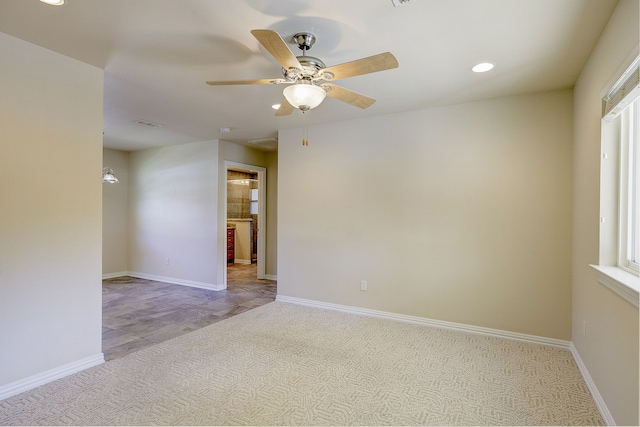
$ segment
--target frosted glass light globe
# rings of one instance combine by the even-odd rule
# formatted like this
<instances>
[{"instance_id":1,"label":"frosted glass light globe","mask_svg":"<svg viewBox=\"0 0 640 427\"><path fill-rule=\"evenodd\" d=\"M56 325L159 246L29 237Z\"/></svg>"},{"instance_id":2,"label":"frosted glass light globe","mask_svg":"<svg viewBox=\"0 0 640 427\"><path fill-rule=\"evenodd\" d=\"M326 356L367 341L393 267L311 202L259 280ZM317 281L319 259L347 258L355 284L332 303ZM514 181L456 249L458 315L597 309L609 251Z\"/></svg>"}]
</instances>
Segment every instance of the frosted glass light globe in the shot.
<instances>
[{"instance_id":1,"label":"frosted glass light globe","mask_svg":"<svg viewBox=\"0 0 640 427\"><path fill-rule=\"evenodd\" d=\"M303 111L315 108L323 101L326 96L326 93L324 89L318 86L313 85L309 83L298 83L286 87L283 91L284 96L293 107L303 110Z\"/></svg>"}]
</instances>

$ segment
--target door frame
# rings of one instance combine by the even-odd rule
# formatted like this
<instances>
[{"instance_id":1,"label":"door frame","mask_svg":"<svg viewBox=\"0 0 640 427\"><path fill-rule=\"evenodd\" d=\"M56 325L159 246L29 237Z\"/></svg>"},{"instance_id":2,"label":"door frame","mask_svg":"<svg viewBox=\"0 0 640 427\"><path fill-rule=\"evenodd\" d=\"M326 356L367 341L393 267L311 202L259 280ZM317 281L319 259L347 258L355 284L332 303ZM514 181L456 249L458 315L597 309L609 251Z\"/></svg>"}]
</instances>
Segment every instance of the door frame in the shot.
<instances>
[{"instance_id":1,"label":"door frame","mask_svg":"<svg viewBox=\"0 0 640 427\"><path fill-rule=\"evenodd\" d=\"M257 172L258 176L258 224L254 224L257 228L258 232L257 241L257 279L265 279L266 272L265 270L266 232L266 168L254 165L224 160L224 184L220 186L222 204L220 203L222 209L219 209L219 244L219 248L225 249L219 251L219 256L218 265L222 265L223 275L223 289L226 289L227 285L226 232L221 231L226 230L227 214L227 177L229 169L251 172Z\"/></svg>"}]
</instances>

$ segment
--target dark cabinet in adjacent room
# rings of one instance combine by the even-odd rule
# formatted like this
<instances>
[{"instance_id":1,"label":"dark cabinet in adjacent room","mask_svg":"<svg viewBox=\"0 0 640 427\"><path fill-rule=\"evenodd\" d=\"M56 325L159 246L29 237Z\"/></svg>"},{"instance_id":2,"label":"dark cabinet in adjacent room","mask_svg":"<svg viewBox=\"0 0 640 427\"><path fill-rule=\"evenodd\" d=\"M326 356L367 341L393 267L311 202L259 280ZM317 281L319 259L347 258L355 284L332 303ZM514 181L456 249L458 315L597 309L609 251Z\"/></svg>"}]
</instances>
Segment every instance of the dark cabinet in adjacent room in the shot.
<instances>
[{"instance_id":1,"label":"dark cabinet in adjacent room","mask_svg":"<svg viewBox=\"0 0 640 427\"><path fill-rule=\"evenodd\" d=\"M232 263L234 262L235 254L235 228L227 228L227 263Z\"/></svg>"}]
</instances>

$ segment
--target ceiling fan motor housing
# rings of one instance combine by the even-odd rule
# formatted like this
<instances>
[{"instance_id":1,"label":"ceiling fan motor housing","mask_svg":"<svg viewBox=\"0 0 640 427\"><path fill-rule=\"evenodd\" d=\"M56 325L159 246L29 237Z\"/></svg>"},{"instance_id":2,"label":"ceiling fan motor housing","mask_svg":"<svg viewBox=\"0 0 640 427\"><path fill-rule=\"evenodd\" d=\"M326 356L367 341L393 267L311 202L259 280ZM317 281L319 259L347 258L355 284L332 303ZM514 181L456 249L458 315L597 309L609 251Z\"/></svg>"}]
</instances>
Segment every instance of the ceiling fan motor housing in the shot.
<instances>
[{"instance_id":1,"label":"ceiling fan motor housing","mask_svg":"<svg viewBox=\"0 0 640 427\"><path fill-rule=\"evenodd\" d=\"M316 41L316 37L310 33L303 32L293 35L293 39L298 45L299 49L303 50L303 52L310 49Z\"/></svg>"},{"instance_id":2,"label":"ceiling fan motor housing","mask_svg":"<svg viewBox=\"0 0 640 427\"><path fill-rule=\"evenodd\" d=\"M302 32L294 35L292 39L298 46L303 51L303 55L296 57L303 69L291 68L287 69L283 67L282 71L285 78L290 81L306 80L310 81L315 80L319 80L320 75L319 71L327 67L326 66L323 61L318 58L311 56L306 56L305 52L311 48L317 39L312 33Z\"/></svg>"},{"instance_id":3,"label":"ceiling fan motor housing","mask_svg":"<svg viewBox=\"0 0 640 427\"><path fill-rule=\"evenodd\" d=\"M299 56L297 57L303 69L292 68L288 69L282 68L283 75L287 80L296 81L294 80L305 79L317 80L320 75L320 71L326 67L323 61L315 57L309 56ZM327 76L322 80L326 80L331 78L327 72Z\"/></svg>"}]
</instances>

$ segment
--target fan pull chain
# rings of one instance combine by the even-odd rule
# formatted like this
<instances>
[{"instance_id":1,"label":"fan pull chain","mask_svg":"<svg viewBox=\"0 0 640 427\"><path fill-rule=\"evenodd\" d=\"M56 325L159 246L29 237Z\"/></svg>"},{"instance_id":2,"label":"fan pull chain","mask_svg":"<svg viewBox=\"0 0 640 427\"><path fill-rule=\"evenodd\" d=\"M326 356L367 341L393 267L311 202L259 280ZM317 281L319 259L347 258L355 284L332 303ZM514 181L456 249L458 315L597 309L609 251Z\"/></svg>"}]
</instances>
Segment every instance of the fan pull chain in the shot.
<instances>
[{"instance_id":1,"label":"fan pull chain","mask_svg":"<svg viewBox=\"0 0 640 427\"><path fill-rule=\"evenodd\" d=\"M303 131L302 144L303 146L307 146L309 145L308 134L308 110L302 110L303 116Z\"/></svg>"}]
</instances>

